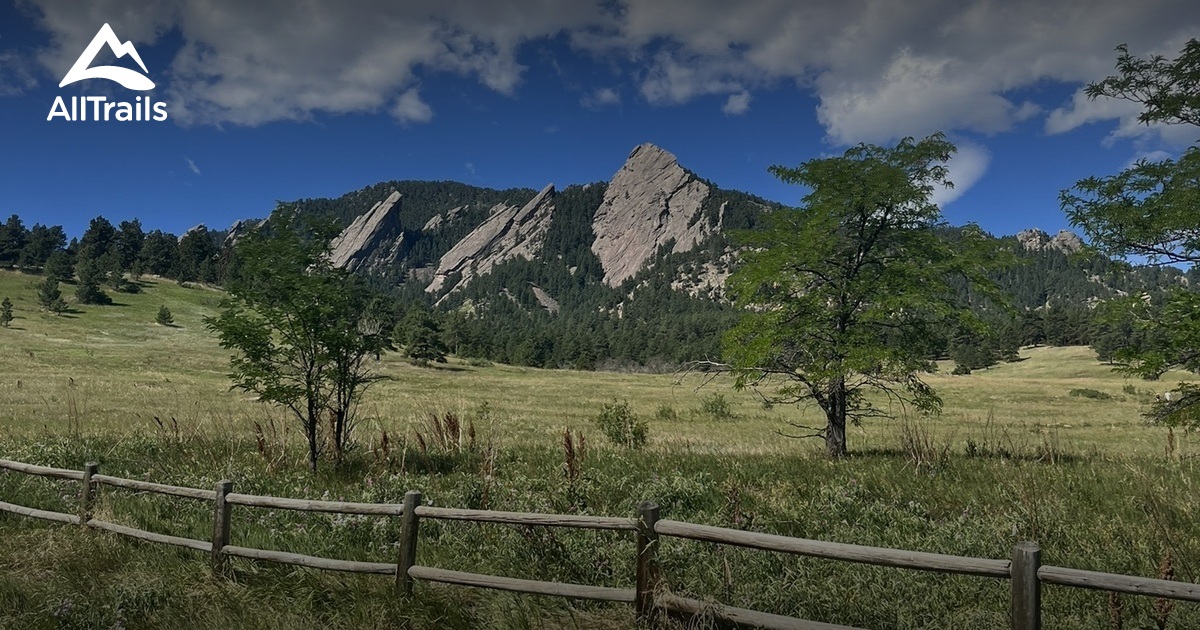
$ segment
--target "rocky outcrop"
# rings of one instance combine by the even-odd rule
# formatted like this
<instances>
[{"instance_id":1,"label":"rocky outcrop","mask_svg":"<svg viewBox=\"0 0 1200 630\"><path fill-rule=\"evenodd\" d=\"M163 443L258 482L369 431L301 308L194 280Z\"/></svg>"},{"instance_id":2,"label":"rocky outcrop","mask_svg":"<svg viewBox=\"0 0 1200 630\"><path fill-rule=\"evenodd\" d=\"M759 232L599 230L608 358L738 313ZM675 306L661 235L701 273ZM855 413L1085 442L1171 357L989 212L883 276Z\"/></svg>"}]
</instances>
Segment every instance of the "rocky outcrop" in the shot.
<instances>
[{"instance_id":1,"label":"rocky outcrop","mask_svg":"<svg viewBox=\"0 0 1200 630\"><path fill-rule=\"evenodd\" d=\"M1082 239L1077 235L1067 230L1060 230L1054 237L1050 237L1047 233L1039 229L1034 228L1023 230L1016 235L1018 241L1024 249L1031 251L1040 251L1048 249L1056 249L1065 253L1070 254L1077 252L1085 245Z\"/></svg>"},{"instance_id":2,"label":"rocky outcrop","mask_svg":"<svg viewBox=\"0 0 1200 630\"><path fill-rule=\"evenodd\" d=\"M545 291L537 285L530 285L535 298L544 309L551 314L557 314L560 308L558 302Z\"/></svg>"},{"instance_id":3,"label":"rocky outcrop","mask_svg":"<svg viewBox=\"0 0 1200 630\"><path fill-rule=\"evenodd\" d=\"M231 247L248 234L260 226L264 221L256 219L237 220L228 230L225 238L223 242L223 247Z\"/></svg>"},{"instance_id":4,"label":"rocky outcrop","mask_svg":"<svg viewBox=\"0 0 1200 630\"><path fill-rule=\"evenodd\" d=\"M431 232L445 225L453 224L469 207L464 205L450 209L444 213L435 214L422 228L422 232Z\"/></svg>"},{"instance_id":5,"label":"rocky outcrop","mask_svg":"<svg viewBox=\"0 0 1200 630\"><path fill-rule=\"evenodd\" d=\"M393 191L386 199L377 203L367 212L355 219L331 244L331 261L334 266L345 268L350 271L357 271L361 269L379 269L398 261L402 256L406 247L399 217L401 194Z\"/></svg>"},{"instance_id":6,"label":"rocky outcrop","mask_svg":"<svg viewBox=\"0 0 1200 630\"><path fill-rule=\"evenodd\" d=\"M441 257L433 279L425 290L430 293L453 292L474 278L484 275L501 262L517 258L533 260L541 247L553 216L555 189L552 184L547 186L523 207L500 204L493 208L488 219L455 245Z\"/></svg>"},{"instance_id":7,"label":"rocky outcrop","mask_svg":"<svg viewBox=\"0 0 1200 630\"><path fill-rule=\"evenodd\" d=\"M700 214L702 205L711 192L709 186L682 168L672 154L652 144L643 144L634 149L623 166L612 178L601 205L594 215L593 230L596 236L592 249L600 261L604 271L604 283L615 287L638 272L663 244L673 241L672 252L683 252L691 249L720 226L712 226Z\"/></svg>"}]
</instances>

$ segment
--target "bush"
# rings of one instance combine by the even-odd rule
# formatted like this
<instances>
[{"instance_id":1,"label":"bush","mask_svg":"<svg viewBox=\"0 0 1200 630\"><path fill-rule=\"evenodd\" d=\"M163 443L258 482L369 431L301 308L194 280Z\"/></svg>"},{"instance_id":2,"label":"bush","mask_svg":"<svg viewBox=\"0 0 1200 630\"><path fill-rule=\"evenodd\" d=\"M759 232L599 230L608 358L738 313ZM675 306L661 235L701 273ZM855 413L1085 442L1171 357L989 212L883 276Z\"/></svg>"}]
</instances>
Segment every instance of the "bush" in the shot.
<instances>
[{"instance_id":1,"label":"bush","mask_svg":"<svg viewBox=\"0 0 1200 630\"><path fill-rule=\"evenodd\" d=\"M713 420L732 420L735 416L729 404L723 394L717 393L713 393L702 398L698 412L701 415Z\"/></svg>"},{"instance_id":2,"label":"bush","mask_svg":"<svg viewBox=\"0 0 1200 630\"><path fill-rule=\"evenodd\" d=\"M168 326L172 325L174 322L172 314L166 305L162 305L158 311L155 320L159 325Z\"/></svg>"},{"instance_id":3,"label":"bush","mask_svg":"<svg viewBox=\"0 0 1200 630\"><path fill-rule=\"evenodd\" d=\"M665 404L661 404L658 408L655 415L656 420L663 422L672 422L678 420L678 413L671 405Z\"/></svg>"},{"instance_id":4,"label":"bush","mask_svg":"<svg viewBox=\"0 0 1200 630\"><path fill-rule=\"evenodd\" d=\"M610 404L603 404L600 411L595 420L596 425L609 441L615 445L623 446L634 449L640 448L645 445L648 437L648 424L640 420L637 415L632 412L627 401L619 402L615 400Z\"/></svg>"},{"instance_id":5,"label":"bush","mask_svg":"<svg viewBox=\"0 0 1200 630\"><path fill-rule=\"evenodd\" d=\"M1075 397L1082 397L1097 400L1112 400L1113 396L1104 392L1089 388L1078 388L1069 390L1069 395Z\"/></svg>"},{"instance_id":6,"label":"bush","mask_svg":"<svg viewBox=\"0 0 1200 630\"><path fill-rule=\"evenodd\" d=\"M970 375L972 372L972 370L964 365L956 364L954 368L951 373L953 375Z\"/></svg>"},{"instance_id":7,"label":"bush","mask_svg":"<svg viewBox=\"0 0 1200 630\"><path fill-rule=\"evenodd\" d=\"M1123 392L1127 394L1134 395L1138 394L1138 389L1132 384L1128 383L1123 386Z\"/></svg>"}]
</instances>

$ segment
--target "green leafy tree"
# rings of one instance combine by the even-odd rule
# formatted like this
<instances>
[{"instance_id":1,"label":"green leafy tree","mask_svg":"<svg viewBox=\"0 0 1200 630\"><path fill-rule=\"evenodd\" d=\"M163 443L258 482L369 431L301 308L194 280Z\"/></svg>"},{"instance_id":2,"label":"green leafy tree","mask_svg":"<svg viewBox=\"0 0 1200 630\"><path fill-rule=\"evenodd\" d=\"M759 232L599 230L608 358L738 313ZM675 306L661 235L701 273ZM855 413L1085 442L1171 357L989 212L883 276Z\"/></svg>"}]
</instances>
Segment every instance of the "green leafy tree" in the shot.
<instances>
[{"instance_id":1,"label":"green leafy tree","mask_svg":"<svg viewBox=\"0 0 1200 630\"><path fill-rule=\"evenodd\" d=\"M59 288L59 282L56 277L48 275L38 286L38 301L40 306L47 311L52 312L58 315L66 311L67 307Z\"/></svg>"},{"instance_id":2,"label":"green leafy tree","mask_svg":"<svg viewBox=\"0 0 1200 630\"><path fill-rule=\"evenodd\" d=\"M14 318L12 301L6 296L0 303L0 325L7 329Z\"/></svg>"},{"instance_id":3,"label":"green leafy tree","mask_svg":"<svg viewBox=\"0 0 1200 630\"><path fill-rule=\"evenodd\" d=\"M983 327L971 310L958 300L952 280L965 281L974 293L1003 303L986 275L990 265L1000 260L982 232L969 225L953 243L944 238L940 210L930 199L936 185L947 184L945 163L956 149L940 133L920 141L906 138L893 148L862 145L849 149L843 156L810 160L796 168L772 167L771 172L782 180L810 188L802 208L778 210L765 215L763 229L742 233L743 262L726 283L744 314L725 339L725 356L737 376L736 386L770 390L763 394L773 403L814 403L825 413L824 427L801 427L822 438L831 457L846 454L846 425L884 414L865 394L873 389L925 413L939 412L942 400L919 376L933 369L930 341L946 328Z\"/></svg>"},{"instance_id":4,"label":"green leafy tree","mask_svg":"<svg viewBox=\"0 0 1200 630\"><path fill-rule=\"evenodd\" d=\"M357 402L369 385L380 379L369 360L388 348L381 315L372 310L375 296L362 280L329 262L329 242L336 232L330 223L296 223L283 208L274 214L269 231L259 230L241 240L237 246L242 266L239 275L230 279L219 316L206 318L206 325L218 335L222 347L235 351L231 361L233 387L257 394L261 400L287 408L301 424L308 443L310 468L315 472L323 449L322 420L329 419L330 441L340 462L349 441Z\"/></svg>"},{"instance_id":5,"label":"green leafy tree","mask_svg":"<svg viewBox=\"0 0 1200 630\"><path fill-rule=\"evenodd\" d=\"M1085 178L1060 194L1061 204L1072 224L1083 229L1094 247L1109 256L1140 258L1154 264L1172 264L1196 269L1200 254L1200 144L1192 144L1178 159L1142 160L1113 176ZM1200 373L1200 295L1193 289L1177 288L1157 297L1146 295L1122 301L1134 328L1135 340L1113 352L1119 370L1155 380L1174 368ZM1145 107L1138 120L1145 124L1187 125L1200 128L1200 40L1190 39L1174 61L1158 55L1145 59L1133 57L1124 45L1118 47L1117 74L1086 87L1086 94L1093 99L1104 97L1130 100ZM1149 413L1151 419L1171 424L1200 425L1200 388L1181 383L1178 395L1155 406Z\"/></svg>"},{"instance_id":6,"label":"green leafy tree","mask_svg":"<svg viewBox=\"0 0 1200 630\"><path fill-rule=\"evenodd\" d=\"M156 323L163 326L171 326L174 322L173 316L168 307L164 303L156 313Z\"/></svg>"}]
</instances>

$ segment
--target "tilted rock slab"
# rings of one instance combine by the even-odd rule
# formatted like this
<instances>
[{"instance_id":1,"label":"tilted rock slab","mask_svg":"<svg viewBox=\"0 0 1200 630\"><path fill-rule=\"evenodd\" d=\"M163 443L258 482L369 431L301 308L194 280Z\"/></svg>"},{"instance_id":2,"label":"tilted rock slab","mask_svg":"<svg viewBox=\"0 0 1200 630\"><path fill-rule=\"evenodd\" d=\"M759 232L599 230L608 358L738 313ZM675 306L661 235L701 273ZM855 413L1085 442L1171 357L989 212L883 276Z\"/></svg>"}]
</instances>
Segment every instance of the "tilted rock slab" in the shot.
<instances>
[{"instance_id":1,"label":"tilted rock slab","mask_svg":"<svg viewBox=\"0 0 1200 630\"><path fill-rule=\"evenodd\" d=\"M660 246L674 238L673 253L689 251L720 226L714 227L697 215L711 191L707 185L683 169L674 155L652 144L643 144L634 148L623 167L614 175L606 191L602 204L594 215L593 230L596 236L592 249L600 261L605 272L604 283L614 287L637 273L654 255Z\"/></svg>"},{"instance_id":2,"label":"tilted rock slab","mask_svg":"<svg viewBox=\"0 0 1200 630\"><path fill-rule=\"evenodd\" d=\"M434 278L425 290L430 293L438 293L448 288L447 295L468 283L471 279L487 274L498 264L518 257L533 261L540 250L553 216L555 189L551 183L521 208L501 203L494 207L489 218L449 250L440 260ZM457 283L449 287L445 286L449 277L457 272L462 275Z\"/></svg>"},{"instance_id":3,"label":"tilted rock slab","mask_svg":"<svg viewBox=\"0 0 1200 630\"><path fill-rule=\"evenodd\" d=\"M381 268L399 260L405 245L399 217L401 193L393 191L386 199L375 204L369 211L358 217L331 242L331 261L334 266L353 271L365 268Z\"/></svg>"}]
</instances>

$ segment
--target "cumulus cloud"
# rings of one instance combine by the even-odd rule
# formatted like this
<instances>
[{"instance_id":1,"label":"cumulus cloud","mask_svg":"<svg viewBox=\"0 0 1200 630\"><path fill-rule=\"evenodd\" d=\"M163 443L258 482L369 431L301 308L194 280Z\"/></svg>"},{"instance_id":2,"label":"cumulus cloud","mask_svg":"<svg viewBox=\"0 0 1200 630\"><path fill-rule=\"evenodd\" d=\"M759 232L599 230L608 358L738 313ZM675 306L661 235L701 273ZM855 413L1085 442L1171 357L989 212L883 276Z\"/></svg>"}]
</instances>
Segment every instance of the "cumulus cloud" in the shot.
<instances>
[{"instance_id":1,"label":"cumulus cloud","mask_svg":"<svg viewBox=\"0 0 1200 630\"><path fill-rule=\"evenodd\" d=\"M414 88L406 91L398 98L390 110L391 115L403 123L426 123L433 119L433 109L420 98L419 89Z\"/></svg>"},{"instance_id":2,"label":"cumulus cloud","mask_svg":"<svg viewBox=\"0 0 1200 630\"><path fill-rule=\"evenodd\" d=\"M948 180L953 184L952 188L937 185L930 199L939 206L944 207L958 199L970 188L981 179L986 171L991 159L990 153L984 148L976 144L959 140L956 144L958 150L947 164L948 174Z\"/></svg>"},{"instance_id":3,"label":"cumulus cloud","mask_svg":"<svg viewBox=\"0 0 1200 630\"><path fill-rule=\"evenodd\" d=\"M745 113L749 110L751 95L746 90L738 93L729 95L725 103L722 108L723 112L730 115L741 115Z\"/></svg>"},{"instance_id":4,"label":"cumulus cloud","mask_svg":"<svg viewBox=\"0 0 1200 630\"><path fill-rule=\"evenodd\" d=\"M607 106L619 105L621 101L620 93L616 89L609 87L601 87L583 97L580 102L584 106L592 109L596 109Z\"/></svg>"},{"instance_id":5,"label":"cumulus cloud","mask_svg":"<svg viewBox=\"0 0 1200 630\"><path fill-rule=\"evenodd\" d=\"M110 22L120 38L154 44L167 32L177 33L184 43L167 68L150 68L153 79L165 79L174 119L184 123L254 125L276 120L303 120L322 113L389 111L406 122L427 121L432 112L415 90L421 78L442 72L468 77L500 93L518 95L526 69L519 61L522 45L562 37L576 53L607 62L651 105L670 106L708 95L724 98L723 110L733 115L748 104L750 91L796 87L818 99L817 115L832 145L885 141L936 131L994 134L1055 108L1045 120L1047 133L1061 133L1093 121L1118 120L1114 138L1168 139L1177 129L1147 131L1129 123L1128 110L1106 110L1107 104L1030 102L1021 90L1047 82L1082 84L1112 73L1116 44L1127 43L1134 54L1177 52L1185 39L1200 31L1200 14L1193 0L1097 3L1080 0L923 0L915 3L880 0L762 0L732 3L725 0L507 0L492 2L405 3L359 0L331 3L219 0L32 0L52 41L39 57L50 73L61 77L101 23ZM591 106L612 105L622 95L613 87L583 87Z\"/></svg>"}]
</instances>

